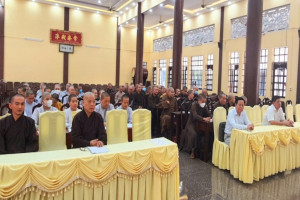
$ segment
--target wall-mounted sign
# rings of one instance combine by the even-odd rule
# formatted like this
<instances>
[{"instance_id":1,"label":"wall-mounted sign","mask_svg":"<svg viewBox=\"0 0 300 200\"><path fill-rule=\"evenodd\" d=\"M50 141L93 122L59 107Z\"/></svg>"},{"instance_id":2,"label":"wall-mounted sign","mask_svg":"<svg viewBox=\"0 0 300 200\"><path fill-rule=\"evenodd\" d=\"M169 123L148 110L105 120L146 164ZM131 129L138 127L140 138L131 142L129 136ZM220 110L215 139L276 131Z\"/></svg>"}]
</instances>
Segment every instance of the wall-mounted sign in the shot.
<instances>
[{"instance_id":1,"label":"wall-mounted sign","mask_svg":"<svg viewBox=\"0 0 300 200\"><path fill-rule=\"evenodd\" d=\"M78 32L67 31L59 30L50 29L50 42L52 43L67 44L81 46L82 44L82 33Z\"/></svg>"},{"instance_id":2,"label":"wall-mounted sign","mask_svg":"<svg viewBox=\"0 0 300 200\"><path fill-rule=\"evenodd\" d=\"M72 45L63 44L59 44L59 52L74 53L74 46Z\"/></svg>"}]
</instances>

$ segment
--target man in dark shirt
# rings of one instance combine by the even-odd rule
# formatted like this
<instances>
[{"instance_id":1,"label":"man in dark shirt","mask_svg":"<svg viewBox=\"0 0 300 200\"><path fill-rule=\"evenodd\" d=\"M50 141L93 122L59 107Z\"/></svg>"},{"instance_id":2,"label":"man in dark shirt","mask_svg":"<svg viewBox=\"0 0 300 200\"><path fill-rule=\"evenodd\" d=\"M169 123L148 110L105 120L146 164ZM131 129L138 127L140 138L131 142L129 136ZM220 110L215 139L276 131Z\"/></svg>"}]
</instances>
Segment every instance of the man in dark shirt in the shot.
<instances>
[{"instance_id":1,"label":"man in dark shirt","mask_svg":"<svg viewBox=\"0 0 300 200\"><path fill-rule=\"evenodd\" d=\"M136 93L135 91L132 104L132 110L138 109L139 108L143 108L144 104L144 92L142 92L142 86L138 84L136 89Z\"/></svg>"},{"instance_id":2,"label":"man in dark shirt","mask_svg":"<svg viewBox=\"0 0 300 200\"><path fill-rule=\"evenodd\" d=\"M228 107L226 103L226 94L225 94L221 92L218 96L219 101L217 102L213 105L213 109L212 114L214 110L218 107L224 107L228 113Z\"/></svg>"},{"instance_id":3,"label":"man in dark shirt","mask_svg":"<svg viewBox=\"0 0 300 200\"><path fill-rule=\"evenodd\" d=\"M148 108L151 112L152 121L151 126L151 130L152 136L159 136L160 134L160 121L159 114L158 105L160 101L159 92L159 90L157 86L154 86L152 90L152 94L148 96Z\"/></svg>"},{"instance_id":4,"label":"man in dark shirt","mask_svg":"<svg viewBox=\"0 0 300 200\"><path fill-rule=\"evenodd\" d=\"M135 91L134 85L130 85L128 88L128 90L126 94L129 98L129 104L131 105L133 100L134 94L134 89Z\"/></svg>"},{"instance_id":5,"label":"man in dark shirt","mask_svg":"<svg viewBox=\"0 0 300 200\"><path fill-rule=\"evenodd\" d=\"M108 89L107 87L106 91L109 95L114 93L113 87L111 83L108 83Z\"/></svg>"},{"instance_id":6,"label":"man in dark shirt","mask_svg":"<svg viewBox=\"0 0 300 200\"><path fill-rule=\"evenodd\" d=\"M0 120L0 154L21 153L38 151L38 138L36 132L34 120L30 118L23 115L25 107L25 97L20 94L17 94L11 98L11 102L9 106L12 111L12 115L6 117Z\"/></svg>"},{"instance_id":7,"label":"man in dark shirt","mask_svg":"<svg viewBox=\"0 0 300 200\"><path fill-rule=\"evenodd\" d=\"M107 137L102 116L98 113L94 111L95 109L95 104L96 106L94 94L90 92L86 92L83 98L83 107L84 107L83 111L78 113L74 118L72 124L72 143L74 148L84 147L89 146L96 146L101 147L107 144Z\"/></svg>"},{"instance_id":8,"label":"man in dark shirt","mask_svg":"<svg viewBox=\"0 0 300 200\"><path fill-rule=\"evenodd\" d=\"M194 94L193 90L189 90L187 94L188 94L188 97L182 102L181 109L183 111L187 110L189 111L193 102L194 102Z\"/></svg>"}]
</instances>

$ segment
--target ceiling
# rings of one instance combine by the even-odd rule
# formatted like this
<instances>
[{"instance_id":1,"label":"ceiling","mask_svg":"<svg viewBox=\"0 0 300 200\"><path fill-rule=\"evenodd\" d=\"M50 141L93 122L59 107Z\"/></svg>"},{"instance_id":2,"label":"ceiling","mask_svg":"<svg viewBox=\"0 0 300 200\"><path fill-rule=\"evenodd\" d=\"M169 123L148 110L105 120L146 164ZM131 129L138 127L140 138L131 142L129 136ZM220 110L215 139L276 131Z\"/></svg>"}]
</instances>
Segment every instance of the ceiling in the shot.
<instances>
[{"instance_id":1,"label":"ceiling","mask_svg":"<svg viewBox=\"0 0 300 200\"><path fill-rule=\"evenodd\" d=\"M163 4L152 8L151 10L152 12L149 10L144 13L145 16L144 21L144 25L146 29L152 29L156 27L162 26L164 25L165 26L169 24L173 24L174 12L174 8L175 0L166 0ZM240 1L241 0L186 0L184 2L184 10L183 14L185 19L189 18L212 11L212 9L220 8L220 7L232 4L233 3ZM136 21L138 20L128 20L128 23L126 23L122 24L126 27L126 26L131 27L135 27L137 22Z\"/></svg>"},{"instance_id":2,"label":"ceiling","mask_svg":"<svg viewBox=\"0 0 300 200\"><path fill-rule=\"evenodd\" d=\"M137 2L141 2L145 0L35 0L37 2L60 5L72 8L75 8L91 12L97 12L105 14L119 16L123 14L121 13L126 13L128 9L137 6ZM164 2L144 12L144 25L146 29L151 29L162 25L169 24L173 23L174 12L174 8L175 0L165 0ZM184 17L189 18L209 12L214 9L234 3L242 0L184 0ZM135 28L137 23L136 16L134 16L126 22L120 25L126 27L130 27Z\"/></svg>"}]
</instances>

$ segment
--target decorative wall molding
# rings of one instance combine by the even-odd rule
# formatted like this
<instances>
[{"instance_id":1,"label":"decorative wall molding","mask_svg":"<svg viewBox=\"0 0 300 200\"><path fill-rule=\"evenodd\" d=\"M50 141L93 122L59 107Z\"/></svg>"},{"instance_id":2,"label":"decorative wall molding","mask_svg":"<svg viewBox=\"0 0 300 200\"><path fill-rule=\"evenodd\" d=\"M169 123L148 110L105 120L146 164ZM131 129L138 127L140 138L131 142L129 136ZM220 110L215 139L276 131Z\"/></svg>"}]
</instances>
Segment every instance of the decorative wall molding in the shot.
<instances>
[{"instance_id":1,"label":"decorative wall molding","mask_svg":"<svg viewBox=\"0 0 300 200\"><path fill-rule=\"evenodd\" d=\"M267 34L265 33L272 32L282 30L287 30L289 27L290 9L290 5L285 5L279 7L270 9L263 12L262 27L262 34ZM231 38L233 39L246 37L247 27L247 16L241 16L243 17L236 18L231 20Z\"/></svg>"},{"instance_id":2,"label":"decorative wall molding","mask_svg":"<svg viewBox=\"0 0 300 200\"><path fill-rule=\"evenodd\" d=\"M214 40L214 34L215 26L213 25L208 25L210 26L203 27L185 32L183 34L183 47L192 46L199 46L206 43L213 42ZM154 48L154 52L160 52L172 49L173 47L173 36L168 36L166 37L160 38L153 41Z\"/></svg>"},{"instance_id":3,"label":"decorative wall molding","mask_svg":"<svg viewBox=\"0 0 300 200\"><path fill-rule=\"evenodd\" d=\"M155 52L160 52L172 49L173 47L173 36L168 36L166 37L160 38L153 41L154 51Z\"/></svg>"}]
</instances>

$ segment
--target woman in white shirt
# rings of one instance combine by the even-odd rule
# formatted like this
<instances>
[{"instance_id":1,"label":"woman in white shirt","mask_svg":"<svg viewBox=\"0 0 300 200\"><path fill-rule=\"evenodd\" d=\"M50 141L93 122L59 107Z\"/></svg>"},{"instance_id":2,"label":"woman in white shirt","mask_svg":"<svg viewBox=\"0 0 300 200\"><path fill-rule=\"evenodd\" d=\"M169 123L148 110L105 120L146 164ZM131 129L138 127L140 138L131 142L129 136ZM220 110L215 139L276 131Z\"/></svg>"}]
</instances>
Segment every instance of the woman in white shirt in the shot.
<instances>
[{"instance_id":1,"label":"woman in white shirt","mask_svg":"<svg viewBox=\"0 0 300 200\"><path fill-rule=\"evenodd\" d=\"M78 103L77 96L73 94L68 97L68 102L70 106L68 109L65 109L65 113L66 127L69 132L71 131L72 125L72 112L80 110L76 107L78 107Z\"/></svg>"}]
</instances>

